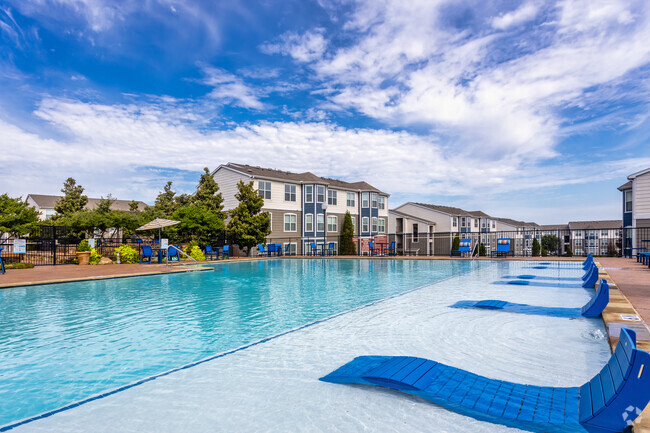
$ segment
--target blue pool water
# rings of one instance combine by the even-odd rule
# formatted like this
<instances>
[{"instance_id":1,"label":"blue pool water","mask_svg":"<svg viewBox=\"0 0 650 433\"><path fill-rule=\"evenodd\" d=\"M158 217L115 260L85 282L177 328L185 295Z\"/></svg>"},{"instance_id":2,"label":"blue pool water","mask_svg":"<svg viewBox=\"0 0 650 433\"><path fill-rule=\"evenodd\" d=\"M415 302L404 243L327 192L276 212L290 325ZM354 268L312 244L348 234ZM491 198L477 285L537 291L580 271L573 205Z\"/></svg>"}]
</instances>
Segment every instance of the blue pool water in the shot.
<instances>
[{"instance_id":1,"label":"blue pool water","mask_svg":"<svg viewBox=\"0 0 650 433\"><path fill-rule=\"evenodd\" d=\"M487 262L410 260L303 260L298 259L233 263L215 266L213 271L0 289L0 425L31 416L84 398L296 327L352 308L491 264Z\"/></svg>"}]
</instances>

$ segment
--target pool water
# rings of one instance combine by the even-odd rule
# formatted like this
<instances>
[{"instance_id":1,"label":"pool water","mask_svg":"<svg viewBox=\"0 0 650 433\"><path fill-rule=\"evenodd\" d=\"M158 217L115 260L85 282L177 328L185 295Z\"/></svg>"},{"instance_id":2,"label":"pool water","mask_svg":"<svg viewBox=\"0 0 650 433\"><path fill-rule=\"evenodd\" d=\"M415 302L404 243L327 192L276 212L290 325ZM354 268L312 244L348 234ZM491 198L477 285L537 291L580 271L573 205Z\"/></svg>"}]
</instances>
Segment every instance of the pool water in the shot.
<instances>
[{"instance_id":1,"label":"pool water","mask_svg":"<svg viewBox=\"0 0 650 433\"><path fill-rule=\"evenodd\" d=\"M0 289L0 425L32 416L194 361L387 297L487 266L492 262L408 260L297 259L242 262L215 265L212 271Z\"/></svg>"}]
</instances>

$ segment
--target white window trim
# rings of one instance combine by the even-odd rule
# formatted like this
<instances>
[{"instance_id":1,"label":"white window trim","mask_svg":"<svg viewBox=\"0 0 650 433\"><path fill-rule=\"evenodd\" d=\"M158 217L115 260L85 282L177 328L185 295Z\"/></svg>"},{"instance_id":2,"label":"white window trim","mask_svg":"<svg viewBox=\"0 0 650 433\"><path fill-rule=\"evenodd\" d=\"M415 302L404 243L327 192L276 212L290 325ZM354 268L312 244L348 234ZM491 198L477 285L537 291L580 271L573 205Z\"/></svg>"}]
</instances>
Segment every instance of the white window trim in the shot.
<instances>
[{"instance_id":1,"label":"white window trim","mask_svg":"<svg viewBox=\"0 0 650 433\"><path fill-rule=\"evenodd\" d=\"M297 221L297 214L293 213L285 213L283 219L283 224L284 232L297 232L297 228L298 226ZM287 230L287 216L291 216L295 217L295 224L296 228L293 230ZM291 225L291 222L288 223Z\"/></svg>"},{"instance_id":2,"label":"white window trim","mask_svg":"<svg viewBox=\"0 0 650 433\"><path fill-rule=\"evenodd\" d=\"M353 226L353 233L357 234L356 233L356 220L355 216L351 216L351 218Z\"/></svg>"},{"instance_id":3,"label":"white window trim","mask_svg":"<svg viewBox=\"0 0 650 433\"><path fill-rule=\"evenodd\" d=\"M378 218L376 217L372 217L371 220L371 233L377 233L378 231Z\"/></svg>"},{"instance_id":4,"label":"white window trim","mask_svg":"<svg viewBox=\"0 0 650 433\"><path fill-rule=\"evenodd\" d=\"M386 198L383 196L379 195L378 198L378 208L383 210L384 208L385 210L385 204Z\"/></svg>"},{"instance_id":5,"label":"white window trim","mask_svg":"<svg viewBox=\"0 0 650 433\"><path fill-rule=\"evenodd\" d=\"M292 250L291 246L288 254L293 255L297 255L297 242L287 242L283 243L283 255L287 245L291 245L295 247L292 252Z\"/></svg>"},{"instance_id":6,"label":"white window trim","mask_svg":"<svg viewBox=\"0 0 650 433\"><path fill-rule=\"evenodd\" d=\"M327 216L327 232L332 233L337 233L338 231L338 217L336 216ZM329 220L331 218L333 218L335 222L335 230L330 230L329 225L330 227Z\"/></svg>"},{"instance_id":7,"label":"white window trim","mask_svg":"<svg viewBox=\"0 0 650 433\"><path fill-rule=\"evenodd\" d=\"M324 214L320 214L320 213L316 215L316 232L321 232L325 231L326 228L324 218ZM319 224L322 224L323 226L322 230L320 229L319 228Z\"/></svg>"},{"instance_id":8,"label":"white window trim","mask_svg":"<svg viewBox=\"0 0 650 433\"><path fill-rule=\"evenodd\" d=\"M362 227L361 229L362 233L366 233L370 231L370 222L369 217L362 217Z\"/></svg>"},{"instance_id":9,"label":"white window trim","mask_svg":"<svg viewBox=\"0 0 650 433\"><path fill-rule=\"evenodd\" d=\"M378 194L376 193L371 193L370 197L371 207L376 209L377 207L378 209Z\"/></svg>"},{"instance_id":10,"label":"white window trim","mask_svg":"<svg viewBox=\"0 0 650 433\"><path fill-rule=\"evenodd\" d=\"M314 201L314 186L312 185L305 185L305 203L313 203ZM312 192L311 193L311 200L308 200L307 197L307 188L311 188Z\"/></svg>"},{"instance_id":11,"label":"white window trim","mask_svg":"<svg viewBox=\"0 0 650 433\"><path fill-rule=\"evenodd\" d=\"M336 190L328 189L327 192L327 201L328 205L335 206L339 205L338 204L338 195ZM332 197L329 196L332 195Z\"/></svg>"},{"instance_id":12,"label":"white window trim","mask_svg":"<svg viewBox=\"0 0 650 433\"><path fill-rule=\"evenodd\" d=\"M386 220L383 218L379 218L378 221L378 233L386 233ZM380 220L383 224L384 225L380 224L379 223Z\"/></svg>"},{"instance_id":13,"label":"white window trim","mask_svg":"<svg viewBox=\"0 0 650 433\"><path fill-rule=\"evenodd\" d=\"M364 208L369 208L370 206L370 198L369 193L365 192L360 195L362 196L361 199L362 202L361 207ZM365 206L364 204L365 202Z\"/></svg>"},{"instance_id":14,"label":"white window trim","mask_svg":"<svg viewBox=\"0 0 650 433\"><path fill-rule=\"evenodd\" d=\"M315 197L316 203L325 203L327 199L327 189L322 185L316 185ZM322 188L323 190L323 199L321 202L318 197L319 195L319 191L318 193L319 188Z\"/></svg>"},{"instance_id":15,"label":"white window trim","mask_svg":"<svg viewBox=\"0 0 650 433\"><path fill-rule=\"evenodd\" d=\"M293 184L285 184L285 192L284 201L287 202L296 202L297 200L297 186ZM293 194L293 200L287 200L287 187L289 187L289 193L290 199ZM293 188L293 193L291 192L291 188Z\"/></svg>"},{"instance_id":16,"label":"white window trim","mask_svg":"<svg viewBox=\"0 0 650 433\"><path fill-rule=\"evenodd\" d=\"M355 193L351 192L347 192L346 197L346 207L355 207L356 203L356 200ZM351 196L351 200L350 198ZM351 201L351 205L350 203Z\"/></svg>"},{"instance_id":17,"label":"white window trim","mask_svg":"<svg viewBox=\"0 0 650 433\"><path fill-rule=\"evenodd\" d=\"M314 221L313 214L305 214L305 230L303 230L307 233L308 232L314 232ZM311 223L308 223L307 220L308 215L312 219ZM311 229L308 229L308 224L312 225L311 226Z\"/></svg>"},{"instance_id":18,"label":"white window trim","mask_svg":"<svg viewBox=\"0 0 650 433\"><path fill-rule=\"evenodd\" d=\"M264 191L264 195L261 196L266 200L266 199L271 200L272 198L272 186L271 181L259 180L258 181L258 193L259 195L259 191ZM260 186L261 183L264 183L265 188L266 187L268 183L268 190L266 189L261 189ZM269 196L267 199L266 195L266 192L268 192Z\"/></svg>"}]
</instances>

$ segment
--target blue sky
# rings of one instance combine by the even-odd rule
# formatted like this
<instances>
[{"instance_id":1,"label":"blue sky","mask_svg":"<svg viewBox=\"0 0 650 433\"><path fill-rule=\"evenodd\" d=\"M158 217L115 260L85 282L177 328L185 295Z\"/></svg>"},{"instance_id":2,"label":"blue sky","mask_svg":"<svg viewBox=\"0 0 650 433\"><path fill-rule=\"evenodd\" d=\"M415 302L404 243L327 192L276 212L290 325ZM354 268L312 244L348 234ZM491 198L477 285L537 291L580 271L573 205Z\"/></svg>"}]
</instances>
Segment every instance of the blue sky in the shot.
<instances>
[{"instance_id":1,"label":"blue sky","mask_svg":"<svg viewBox=\"0 0 650 433\"><path fill-rule=\"evenodd\" d=\"M0 191L16 196L32 193L57 194L65 178L74 176L90 195L142 200L151 203L166 181L172 180L177 190L191 193L203 167L238 162L352 180L365 180L391 194L390 207L412 200L455 206L538 223L559 223L575 220L620 218L620 194L616 189L630 174L650 166L650 8L645 1L588 0L540 1L414 1L339 0L260 2L140 0L0 0Z\"/></svg>"}]
</instances>

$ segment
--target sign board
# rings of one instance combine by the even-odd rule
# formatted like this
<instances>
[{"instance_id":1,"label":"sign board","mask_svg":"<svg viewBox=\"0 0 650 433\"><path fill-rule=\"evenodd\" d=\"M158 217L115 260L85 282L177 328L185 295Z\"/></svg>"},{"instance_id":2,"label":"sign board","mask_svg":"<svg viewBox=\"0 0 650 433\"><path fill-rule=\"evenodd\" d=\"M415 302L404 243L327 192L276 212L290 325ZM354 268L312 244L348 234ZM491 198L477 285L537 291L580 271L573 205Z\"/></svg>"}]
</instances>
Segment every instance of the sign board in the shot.
<instances>
[{"instance_id":1,"label":"sign board","mask_svg":"<svg viewBox=\"0 0 650 433\"><path fill-rule=\"evenodd\" d=\"M168 239L164 238L162 239L160 239L160 248L163 249L168 249Z\"/></svg>"},{"instance_id":2,"label":"sign board","mask_svg":"<svg viewBox=\"0 0 650 433\"><path fill-rule=\"evenodd\" d=\"M365 253L369 253L370 251L369 245L370 239L366 238L362 238L361 240L360 238L360 250L361 254Z\"/></svg>"},{"instance_id":3,"label":"sign board","mask_svg":"<svg viewBox=\"0 0 650 433\"><path fill-rule=\"evenodd\" d=\"M96 240L93 238L89 239L88 240L88 244L90 248L95 248L96 246Z\"/></svg>"},{"instance_id":4,"label":"sign board","mask_svg":"<svg viewBox=\"0 0 650 433\"><path fill-rule=\"evenodd\" d=\"M25 254L26 252L26 240L24 239L14 239L13 252L19 254Z\"/></svg>"}]
</instances>

